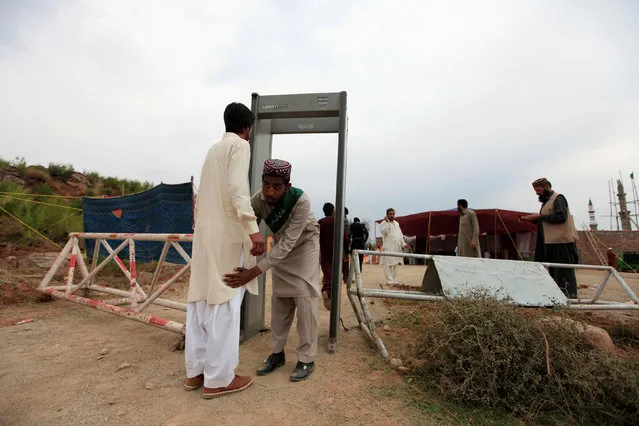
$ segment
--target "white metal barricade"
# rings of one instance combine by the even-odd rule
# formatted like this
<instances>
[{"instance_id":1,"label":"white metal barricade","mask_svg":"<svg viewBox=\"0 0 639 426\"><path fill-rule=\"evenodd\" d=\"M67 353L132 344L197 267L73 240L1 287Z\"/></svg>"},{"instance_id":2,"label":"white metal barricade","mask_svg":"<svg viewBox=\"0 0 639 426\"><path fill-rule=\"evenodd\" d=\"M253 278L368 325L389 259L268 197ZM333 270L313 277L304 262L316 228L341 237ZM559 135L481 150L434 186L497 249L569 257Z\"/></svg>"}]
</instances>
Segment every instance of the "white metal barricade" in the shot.
<instances>
[{"instance_id":1,"label":"white metal barricade","mask_svg":"<svg viewBox=\"0 0 639 426\"><path fill-rule=\"evenodd\" d=\"M159 297L191 268L191 258L179 243L192 242L192 234L99 233L98 233L70 233L70 239L52 265L40 284L38 290L47 295L66 300L184 335L184 324L142 313L152 304L186 312L186 304ZM148 295L140 286L137 281L135 246L136 241L165 242L152 279ZM129 291L96 284L96 276L111 261L115 262L126 278L130 287ZM164 283L158 283L161 271L171 246L177 251L186 263L182 268ZM91 268L88 268L82 255L79 244L80 239L95 239ZM70 254L69 268L65 286L49 286L55 274ZM96 300L74 294L82 289L117 296L118 298L106 300ZM129 251L129 269L122 261L118 255L127 246ZM99 263L99 255L101 246L110 254ZM120 240L123 242L113 249L107 240ZM74 283L76 265L82 277L78 283Z\"/></svg>"},{"instance_id":2,"label":"white metal barricade","mask_svg":"<svg viewBox=\"0 0 639 426\"><path fill-rule=\"evenodd\" d=\"M417 254L410 254L394 252L384 252L361 250L353 250L350 264L349 277L347 281L347 294L360 327L366 335L377 347L380 353L387 360L389 355L382 340L377 333L375 323L367 304L366 297L373 297L399 299L432 302L446 300L450 297L450 294L430 294L420 291L411 291L364 288L358 254L397 257L409 257L434 262L433 266L437 267L436 262L437 256ZM558 304L557 307L568 309L585 310L639 310L639 298L623 279L615 269L609 266L569 264L541 263L544 267L598 270L605 271L605 276L596 289L592 297L585 299L569 299L566 305ZM609 281L612 276L633 302L631 303L604 301L599 300L601 295ZM355 289L351 284L355 280ZM469 263L467 266L472 267Z\"/></svg>"}]
</instances>

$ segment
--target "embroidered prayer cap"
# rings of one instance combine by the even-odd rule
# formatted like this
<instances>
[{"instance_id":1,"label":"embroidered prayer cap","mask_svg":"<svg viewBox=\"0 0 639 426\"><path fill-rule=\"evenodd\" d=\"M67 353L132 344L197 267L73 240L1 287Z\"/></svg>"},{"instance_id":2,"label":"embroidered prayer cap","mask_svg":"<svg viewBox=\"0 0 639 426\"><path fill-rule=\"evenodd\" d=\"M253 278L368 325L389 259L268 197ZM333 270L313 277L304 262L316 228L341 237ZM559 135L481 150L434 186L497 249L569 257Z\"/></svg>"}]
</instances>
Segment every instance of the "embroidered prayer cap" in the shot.
<instances>
[{"instance_id":1,"label":"embroidered prayer cap","mask_svg":"<svg viewBox=\"0 0 639 426\"><path fill-rule=\"evenodd\" d=\"M546 186L551 186L550 182L544 177L537 179L532 183L533 188L534 187L542 187L548 185Z\"/></svg>"},{"instance_id":2,"label":"embroidered prayer cap","mask_svg":"<svg viewBox=\"0 0 639 426\"><path fill-rule=\"evenodd\" d=\"M264 162L264 166L263 175L273 175L282 177L286 180L290 180L291 171L292 167L290 163L286 161L278 159L268 159Z\"/></svg>"}]
</instances>

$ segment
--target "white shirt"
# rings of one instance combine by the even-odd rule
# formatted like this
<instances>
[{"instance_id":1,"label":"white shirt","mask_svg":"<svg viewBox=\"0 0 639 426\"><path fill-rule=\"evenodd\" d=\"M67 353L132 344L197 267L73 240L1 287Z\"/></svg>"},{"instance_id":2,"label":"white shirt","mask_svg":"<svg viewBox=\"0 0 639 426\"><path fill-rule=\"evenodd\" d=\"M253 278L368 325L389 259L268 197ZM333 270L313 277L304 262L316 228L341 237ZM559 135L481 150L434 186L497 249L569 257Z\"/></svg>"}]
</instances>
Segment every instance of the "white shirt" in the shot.
<instances>
[{"instance_id":1,"label":"white shirt","mask_svg":"<svg viewBox=\"0 0 639 426\"><path fill-rule=\"evenodd\" d=\"M250 161L250 144L233 133L225 133L221 141L215 144L209 149L203 165L195 209L195 227L193 241L192 263L188 295L188 302L205 300L210 304L221 304L230 300L238 290L226 286L222 279L224 274L233 272L234 267L239 266L240 255L244 250L244 267L251 268L256 264L255 258L248 253L252 246L249 235L260 231L251 204L248 176ZM251 294L258 294L257 280L254 280L245 286Z\"/></svg>"},{"instance_id":2,"label":"white shirt","mask_svg":"<svg viewBox=\"0 0 639 426\"><path fill-rule=\"evenodd\" d=\"M383 251L403 253L402 252L405 245L404 237L398 222L396 220L392 221L383 221L380 226L380 231L383 238ZM381 256L380 263L391 266L398 264L403 264L403 258L399 257Z\"/></svg>"}]
</instances>

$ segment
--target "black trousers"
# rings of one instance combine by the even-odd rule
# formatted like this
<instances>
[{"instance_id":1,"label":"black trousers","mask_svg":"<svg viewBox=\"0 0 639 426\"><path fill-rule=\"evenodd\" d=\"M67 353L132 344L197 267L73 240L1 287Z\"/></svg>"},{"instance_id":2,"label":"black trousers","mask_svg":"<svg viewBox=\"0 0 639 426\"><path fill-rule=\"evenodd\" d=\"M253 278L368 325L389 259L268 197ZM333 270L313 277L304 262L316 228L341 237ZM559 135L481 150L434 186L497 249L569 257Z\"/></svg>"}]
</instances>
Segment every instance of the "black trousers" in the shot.
<instances>
[{"instance_id":1,"label":"black trousers","mask_svg":"<svg viewBox=\"0 0 639 426\"><path fill-rule=\"evenodd\" d=\"M553 263L576 264L580 263L576 243L561 243L559 244L544 244L544 257L543 261ZM549 273L560 289L568 298L577 298L577 283L575 269L555 268L550 267Z\"/></svg>"},{"instance_id":2,"label":"black trousers","mask_svg":"<svg viewBox=\"0 0 639 426\"><path fill-rule=\"evenodd\" d=\"M351 246L351 250L365 250L365 248L364 243L359 243L359 241L355 240L354 239ZM359 256L360 271L363 267L363 262L364 256L363 254L359 254Z\"/></svg>"}]
</instances>

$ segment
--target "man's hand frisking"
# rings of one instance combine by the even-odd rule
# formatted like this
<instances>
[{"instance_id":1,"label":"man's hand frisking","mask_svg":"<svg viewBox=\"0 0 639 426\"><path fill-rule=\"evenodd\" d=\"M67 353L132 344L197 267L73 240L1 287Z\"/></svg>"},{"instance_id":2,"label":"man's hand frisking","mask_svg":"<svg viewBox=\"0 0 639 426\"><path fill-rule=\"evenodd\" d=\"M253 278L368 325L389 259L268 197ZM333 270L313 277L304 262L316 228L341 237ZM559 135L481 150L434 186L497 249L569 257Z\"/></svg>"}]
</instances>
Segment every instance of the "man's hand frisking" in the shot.
<instances>
[{"instance_id":1,"label":"man's hand frisking","mask_svg":"<svg viewBox=\"0 0 639 426\"><path fill-rule=\"evenodd\" d=\"M224 275L223 280L227 286L233 288L237 288L242 286L249 282L261 274L261 270L256 266L254 268L248 269L241 267L234 268L234 273L226 274Z\"/></svg>"}]
</instances>

